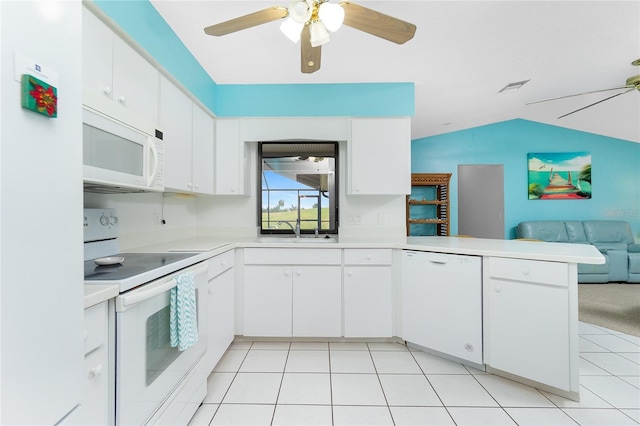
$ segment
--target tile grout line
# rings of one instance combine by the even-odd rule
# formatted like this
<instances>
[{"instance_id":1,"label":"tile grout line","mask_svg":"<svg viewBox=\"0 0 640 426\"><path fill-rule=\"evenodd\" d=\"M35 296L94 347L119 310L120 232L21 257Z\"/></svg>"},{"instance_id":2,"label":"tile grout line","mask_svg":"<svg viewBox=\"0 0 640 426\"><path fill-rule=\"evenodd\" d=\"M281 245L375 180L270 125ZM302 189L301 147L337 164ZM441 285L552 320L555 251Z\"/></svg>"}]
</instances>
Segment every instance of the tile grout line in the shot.
<instances>
[{"instance_id":1,"label":"tile grout line","mask_svg":"<svg viewBox=\"0 0 640 426\"><path fill-rule=\"evenodd\" d=\"M243 357L242 361L236 370L233 377L219 403L212 417L209 422L209 426L214 419L220 409L222 405L224 400L237 376L242 365L245 361L253 345L252 341L251 344L247 350L244 357Z\"/></svg>"},{"instance_id":2,"label":"tile grout line","mask_svg":"<svg viewBox=\"0 0 640 426\"><path fill-rule=\"evenodd\" d=\"M418 367L427 381L427 382L440 402L450 418L455 425L457 425L456 421L455 420L451 414L448 407L445 405L440 396L431 382L427 376L427 375L420 364L415 357L412 351L409 351L409 352L414 360L418 366Z\"/></svg>"},{"instance_id":3,"label":"tile grout line","mask_svg":"<svg viewBox=\"0 0 640 426\"><path fill-rule=\"evenodd\" d=\"M377 367L373 358L373 356L371 352L371 347L369 346L369 342L366 342L368 352L375 371L376 377L378 381L385 400L386 407L389 413L393 425L395 425L395 421L392 414L387 397L378 372Z\"/></svg>"},{"instance_id":4,"label":"tile grout line","mask_svg":"<svg viewBox=\"0 0 640 426\"><path fill-rule=\"evenodd\" d=\"M282 374L279 387L278 389L278 393L277 393L271 418L270 425L272 425L275 418L275 413L278 406L278 402L284 379L284 374L286 370L286 367L291 350L292 343L290 340L288 347L284 365L282 370Z\"/></svg>"}]
</instances>

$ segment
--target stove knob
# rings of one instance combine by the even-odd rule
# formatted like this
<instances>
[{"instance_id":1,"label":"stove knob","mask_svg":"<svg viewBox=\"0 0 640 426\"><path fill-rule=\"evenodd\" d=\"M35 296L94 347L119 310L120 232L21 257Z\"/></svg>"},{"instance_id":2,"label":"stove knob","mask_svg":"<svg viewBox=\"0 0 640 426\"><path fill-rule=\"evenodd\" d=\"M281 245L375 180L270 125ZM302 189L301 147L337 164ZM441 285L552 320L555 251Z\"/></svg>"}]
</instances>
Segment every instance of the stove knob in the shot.
<instances>
[{"instance_id":1,"label":"stove knob","mask_svg":"<svg viewBox=\"0 0 640 426\"><path fill-rule=\"evenodd\" d=\"M111 215L109 218L109 224L112 225L116 225L118 223L118 219L117 216Z\"/></svg>"},{"instance_id":2,"label":"stove knob","mask_svg":"<svg viewBox=\"0 0 640 426\"><path fill-rule=\"evenodd\" d=\"M100 222L103 226L107 226L109 223L109 218L107 216L103 215L100 218Z\"/></svg>"}]
</instances>

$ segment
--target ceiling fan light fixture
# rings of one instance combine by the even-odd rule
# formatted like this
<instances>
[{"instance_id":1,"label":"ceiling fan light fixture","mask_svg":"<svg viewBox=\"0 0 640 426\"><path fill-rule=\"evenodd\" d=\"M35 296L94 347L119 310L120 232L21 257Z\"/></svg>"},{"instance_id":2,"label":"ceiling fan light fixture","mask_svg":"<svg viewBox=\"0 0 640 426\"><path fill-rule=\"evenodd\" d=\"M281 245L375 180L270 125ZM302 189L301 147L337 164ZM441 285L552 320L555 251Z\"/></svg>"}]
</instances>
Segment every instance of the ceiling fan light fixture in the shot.
<instances>
[{"instance_id":1,"label":"ceiling fan light fixture","mask_svg":"<svg viewBox=\"0 0 640 426\"><path fill-rule=\"evenodd\" d=\"M299 23L294 20L290 17L284 20L280 26L280 29L283 33L288 38L294 43L297 43L300 39L300 35L304 24Z\"/></svg>"},{"instance_id":2,"label":"ceiling fan light fixture","mask_svg":"<svg viewBox=\"0 0 640 426\"><path fill-rule=\"evenodd\" d=\"M318 15L320 19L324 24L327 30L333 32L337 31L341 26L344 20L345 12L343 8L338 4L326 2L319 5Z\"/></svg>"},{"instance_id":3,"label":"ceiling fan light fixture","mask_svg":"<svg viewBox=\"0 0 640 426\"><path fill-rule=\"evenodd\" d=\"M315 20L310 23L310 43L312 47L317 47L325 44L330 41L330 35L322 21L318 20Z\"/></svg>"},{"instance_id":4,"label":"ceiling fan light fixture","mask_svg":"<svg viewBox=\"0 0 640 426\"><path fill-rule=\"evenodd\" d=\"M290 18L299 24L303 24L307 22L311 17L313 10L313 0L291 0L288 9Z\"/></svg>"}]
</instances>

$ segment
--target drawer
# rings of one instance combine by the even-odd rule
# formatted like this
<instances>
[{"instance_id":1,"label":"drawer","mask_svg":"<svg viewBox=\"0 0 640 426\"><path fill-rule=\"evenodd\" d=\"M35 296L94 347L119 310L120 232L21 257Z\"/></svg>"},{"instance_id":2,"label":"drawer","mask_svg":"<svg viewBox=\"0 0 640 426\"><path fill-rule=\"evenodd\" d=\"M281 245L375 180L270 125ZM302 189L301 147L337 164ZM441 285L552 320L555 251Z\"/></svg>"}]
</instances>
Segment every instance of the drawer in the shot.
<instances>
[{"instance_id":1,"label":"drawer","mask_svg":"<svg viewBox=\"0 0 640 426\"><path fill-rule=\"evenodd\" d=\"M344 249L344 265L392 265L392 249Z\"/></svg>"},{"instance_id":2,"label":"drawer","mask_svg":"<svg viewBox=\"0 0 640 426\"><path fill-rule=\"evenodd\" d=\"M209 260L208 278L209 280L231 268L234 266L235 255L234 254L234 249L226 252L219 255L215 256Z\"/></svg>"},{"instance_id":3,"label":"drawer","mask_svg":"<svg viewBox=\"0 0 640 426\"><path fill-rule=\"evenodd\" d=\"M99 347L106 344L108 330L107 307L107 302L103 302L86 309L84 310L84 328L85 338L84 343L85 355Z\"/></svg>"},{"instance_id":4,"label":"drawer","mask_svg":"<svg viewBox=\"0 0 640 426\"><path fill-rule=\"evenodd\" d=\"M551 262L545 261L537 261L518 259L496 258L489 258L489 276L493 278L526 282L560 286L564 287L568 286L568 265L564 263Z\"/></svg>"},{"instance_id":5,"label":"drawer","mask_svg":"<svg viewBox=\"0 0 640 426\"><path fill-rule=\"evenodd\" d=\"M262 264L285 265L296 265L300 264L309 265L341 265L341 249L325 249L303 248L294 249L292 248L248 248L244 250L244 264Z\"/></svg>"}]
</instances>

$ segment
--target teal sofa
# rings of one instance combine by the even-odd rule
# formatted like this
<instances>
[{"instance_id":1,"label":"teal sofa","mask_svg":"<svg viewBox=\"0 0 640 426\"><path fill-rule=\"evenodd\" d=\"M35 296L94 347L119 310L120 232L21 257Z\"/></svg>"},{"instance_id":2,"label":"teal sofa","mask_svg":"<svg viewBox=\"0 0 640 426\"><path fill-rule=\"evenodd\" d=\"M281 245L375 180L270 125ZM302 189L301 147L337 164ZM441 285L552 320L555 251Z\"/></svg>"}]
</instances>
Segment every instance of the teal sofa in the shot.
<instances>
[{"instance_id":1,"label":"teal sofa","mask_svg":"<svg viewBox=\"0 0 640 426\"><path fill-rule=\"evenodd\" d=\"M592 244L604 255L606 262L600 265L578 264L578 283L595 283L618 282L640 283L640 244L636 244L630 225L625 221L606 220L566 221L546 220L544 221L525 221L518 224L516 231L518 238L523 238L554 242L585 244Z\"/></svg>"}]
</instances>

